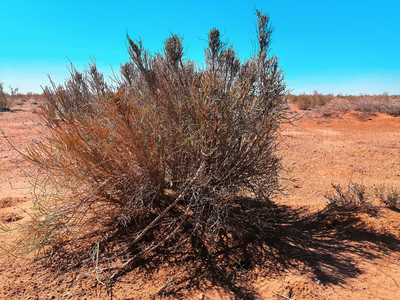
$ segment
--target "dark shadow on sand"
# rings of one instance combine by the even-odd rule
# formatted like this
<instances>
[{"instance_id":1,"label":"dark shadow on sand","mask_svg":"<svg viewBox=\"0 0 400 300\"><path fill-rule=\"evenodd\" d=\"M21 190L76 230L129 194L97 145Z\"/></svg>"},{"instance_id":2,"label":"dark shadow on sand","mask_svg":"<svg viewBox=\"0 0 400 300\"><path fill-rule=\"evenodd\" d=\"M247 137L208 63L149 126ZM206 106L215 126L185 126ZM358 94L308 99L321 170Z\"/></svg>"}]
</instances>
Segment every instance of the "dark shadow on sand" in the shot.
<instances>
[{"instance_id":1,"label":"dark shadow on sand","mask_svg":"<svg viewBox=\"0 0 400 300\"><path fill-rule=\"evenodd\" d=\"M288 206L273 204L265 205L265 201L247 198L239 198L226 222L235 222L235 232L221 234L219 245L211 247L207 245L202 237L193 235L173 250L161 249L142 259L138 260L123 272L110 283L110 294L112 298L112 288L116 281L122 280L126 274L133 272L139 276L148 276L167 266L170 270L178 270L166 285L158 290L158 295L184 298L183 291L196 289L205 291L213 287L221 287L239 299L254 299L259 297L247 282L256 269L258 275L264 276L273 272L279 273L292 268L300 268L310 277L324 285L336 285L345 283L347 279L359 276L362 272L357 262L360 258L370 260L380 257L385 254L398 252L400 240L390 233L378 232L362 221L359 213L341 212L330 209L325 209L317 213L310 213L305 209L294 209ZM126 240L129 233L122 230L112 237L120 241ZM53 260L53 265L61 263Z\"/></svg>"}]
</instances>

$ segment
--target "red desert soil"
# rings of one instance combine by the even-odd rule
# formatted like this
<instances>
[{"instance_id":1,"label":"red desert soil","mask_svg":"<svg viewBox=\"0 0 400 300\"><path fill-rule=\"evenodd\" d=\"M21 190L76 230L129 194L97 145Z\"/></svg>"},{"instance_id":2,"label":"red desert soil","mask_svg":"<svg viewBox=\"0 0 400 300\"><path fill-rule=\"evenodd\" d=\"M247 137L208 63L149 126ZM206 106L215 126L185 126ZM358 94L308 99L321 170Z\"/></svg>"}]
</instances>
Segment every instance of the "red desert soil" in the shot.
<instances>
[{"instance_id":1,"label":"red desert soil","mask_svg":"<svg viewBox=\"0 0 400 300\"><path fill-rule=\"evenodd\" d=\"M286 256L279 269L271 268L267 275L250 276L246 283L241 282L234 288L221 288L206 283L201 286L184 289L166 298L197 299L228 299L235 298L258 299L400 299L400 213L384 207L376 199L374 204L380 208L377 217L360 212L349 218L334 217L319 224L317 219L313 226L299 226L295 221L283 220L281 226L286 228L282 239L288 247L282 251ZM332 190L331 183L346 185L350 182L362 183L372 192L374 186L382 184L400 187L400 118L383 115L361 116L351 113L326 119L315 113L308 113L291 126L286 126L282 134L285 138L280 151L285 168L292 170L288 176L293 177L293 181L287 182L287 195L281 195L274 200L277 205L298 212L298 216L313 215L327 205L325 194ZM0 299L107 299L112 297L116 299L152 299L161 288L173 284L175 271L165 267L152 274L135 272L128 273L113 284L112 290L100 284L91 275L61 270L56 272L29 258L11 260L1 257L0 262ZM0 219L12 227L22 223L29 217L24 211L31 205L33 199L25 173L32 171L32 167L10 146L4 137L0 135ZM33 139L40 138L36 99L14 102L10 112L0 113L0 127L15 147L23 151ZM0 244L11 238L4 234L0 236Z\"/></svg>"}]
</instances>

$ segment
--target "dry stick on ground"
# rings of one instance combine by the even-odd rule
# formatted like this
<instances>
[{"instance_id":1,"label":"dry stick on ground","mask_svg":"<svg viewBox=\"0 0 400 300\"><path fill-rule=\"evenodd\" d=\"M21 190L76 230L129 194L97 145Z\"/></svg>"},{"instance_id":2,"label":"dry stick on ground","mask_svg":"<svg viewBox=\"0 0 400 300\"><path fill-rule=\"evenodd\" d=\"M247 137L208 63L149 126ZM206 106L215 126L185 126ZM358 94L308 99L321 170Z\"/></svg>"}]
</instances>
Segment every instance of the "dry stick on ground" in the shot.
<instances>
[{"instance_id":1,"label":"dry stick on ground","mask_svg":"<svg viewBox=\"0 0 400 300\"><path fill-rule=\"evenodd\" d=\"M292 300L292 298L286 296L275 292L273 291L274 294L285 299Z\"/></svg>"}]
</instances>

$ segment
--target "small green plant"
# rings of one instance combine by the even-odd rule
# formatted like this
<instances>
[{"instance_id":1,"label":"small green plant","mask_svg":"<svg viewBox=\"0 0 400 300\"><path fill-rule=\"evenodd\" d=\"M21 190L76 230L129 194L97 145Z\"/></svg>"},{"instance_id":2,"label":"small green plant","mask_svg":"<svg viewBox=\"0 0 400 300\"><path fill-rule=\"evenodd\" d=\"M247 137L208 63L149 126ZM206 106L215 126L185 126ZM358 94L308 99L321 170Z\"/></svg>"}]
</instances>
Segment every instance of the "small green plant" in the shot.
<instances>
[{"instance_id":1,"label":"small green plant","mask_svg":"<svg viewBox=\"0 0 400 300\"><path fill-rule=\"evenodd\" d=\"M386 206L392 209L400 209L400 190L397 190L399 189L393 187L389 187L385 185L380 185L375 188L375 194L380 201Z\"/></svg>"}]
</instances>

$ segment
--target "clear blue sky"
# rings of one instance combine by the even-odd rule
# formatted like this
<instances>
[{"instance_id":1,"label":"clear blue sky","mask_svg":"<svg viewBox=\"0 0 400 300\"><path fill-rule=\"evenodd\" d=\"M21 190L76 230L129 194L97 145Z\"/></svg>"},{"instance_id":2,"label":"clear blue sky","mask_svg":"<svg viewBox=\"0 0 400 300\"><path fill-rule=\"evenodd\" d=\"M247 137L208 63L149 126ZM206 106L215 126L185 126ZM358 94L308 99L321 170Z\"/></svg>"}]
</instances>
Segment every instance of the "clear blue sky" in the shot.
<instances>
[{"instance_id":1,"label":"clear blue sky","mask_svg":"<svg viewBox=\"0 0 400 300\"><path fill-rule=\"evenodd\" d=\"M334 0L302 1L298 0L240 1L219 1L215 0L191 1L83 1L36 1L0 0L0 82L17 87L23 92L41 92L40 86L49 84L46 74L50 74L55 81L61 83L68 75L67 67L69 58L79 70L94 56L100 69L106 74L111 74L111 66L118 72L119 64L127 61L126 32L133 38L141 37L145 47L158 52L162 47L162 41L172 32L183 36L188 56L195 60L203 61L208 30L215 26L223 32L243 59L252 53L255 36L255 7L269 14L275 28L272 53L279 56L281 65L286 72L287 85L294 93L311 92L354 94L367 93L372 94L386 92L400 95L400 0Z\"/></svg>"}]
</instances>

